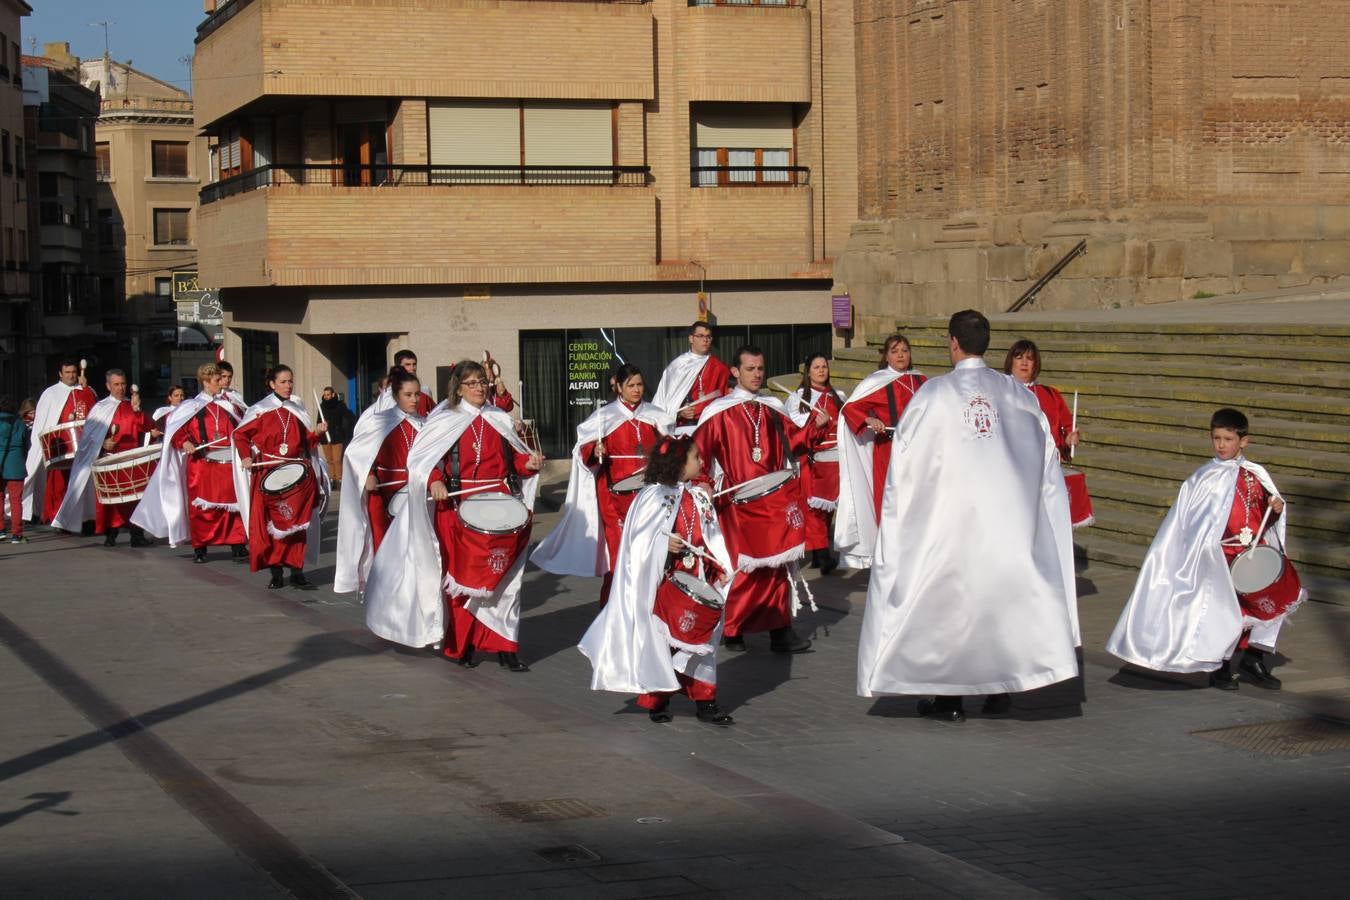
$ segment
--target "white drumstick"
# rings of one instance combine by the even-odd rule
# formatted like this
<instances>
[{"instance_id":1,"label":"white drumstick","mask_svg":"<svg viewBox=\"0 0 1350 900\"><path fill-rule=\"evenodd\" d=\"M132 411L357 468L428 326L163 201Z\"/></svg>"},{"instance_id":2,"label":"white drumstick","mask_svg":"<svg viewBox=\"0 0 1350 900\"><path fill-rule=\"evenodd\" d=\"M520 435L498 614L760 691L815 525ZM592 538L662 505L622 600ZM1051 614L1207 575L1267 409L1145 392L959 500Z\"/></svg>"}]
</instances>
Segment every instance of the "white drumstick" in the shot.
<instances>
[{"instance_id":1,"label":"white drumstick","mask_svg":"<svg viewBox=\"0 0 1350 900\"><path fill-rule=\"evenodd\" d=\"M680 534L672 532L668 534L668 537L673 537L680 541L681 545L685 547L687 551L712 562L716 562L715 558L709 554L693 545Z\"/></svg>"},{"instance_id":2,"label":"white drumstick","mask_svg":"<svg viewBox=\"0 0 1350 900\"><path fill-rule=\"evenodd\" d=\"M606 454L606 458L611 459L646 459L646 456L638 454L637 455L631 454ZM636 472L632 474L637 474Z\"/></svg>"},{"instance_id":3,"label":"white drumstick","mask_svg":"<svg viewBox=\"0 0 1350 900\"><path fill-rule=\"evenodd\" d=\"M221 437L206 443L196 446L192 452L195 453L211 447L226 443L229 439L225 437Z\"/></svg>"},{"instance_id":4,"label":"white drumstick","mask_svg":"<svg viewBox=\"0 0 1350 900\"><path fill-rule=\"evenodd\" d=\"M1259 544L1266 527L1268 521L1273 511L1273 506L1268 503L1259 527L1253 539L1253 545Z\"/></svg>"},{"instance_id":5,"label":"white drumstick","mask_svg":"<svg viewBox=\"0 0 1350 900\"><path fill-rule=\"evenodd\" d=\"M318 421L322 422L326 421L323 414L319 396L317 390L312 389L312 395L316 405L316 410ZM323 435L323 442L331 442L331 437L326 430Z\"/></svg>"},{"instance_id":6,"label":"white drumstick","mask_svg":"<svg viewBox=\"0 0 1350 900\"><path fill-rule=\"evenodd\" d=\"M1076 424L1078 412L1078 392L1074 391L1074 401L1072 413L1071 432L1078 430ZM1070 445L1070 458L1073 459L1075 454L1076 445Z\"/></svg>"}]
</instances>

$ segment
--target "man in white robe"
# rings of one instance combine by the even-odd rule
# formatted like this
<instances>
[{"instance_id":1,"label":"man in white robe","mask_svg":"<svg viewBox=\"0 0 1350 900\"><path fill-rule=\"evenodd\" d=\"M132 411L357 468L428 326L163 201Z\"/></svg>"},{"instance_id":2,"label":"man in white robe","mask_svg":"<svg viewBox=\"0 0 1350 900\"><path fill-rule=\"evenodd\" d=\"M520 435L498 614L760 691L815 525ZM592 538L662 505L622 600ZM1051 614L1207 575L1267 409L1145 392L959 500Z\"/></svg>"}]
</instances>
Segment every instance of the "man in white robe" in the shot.
<instances>
[{"instance_id":1,"label":"man in white robe","mask_svg":"<svg viewBox=\"0 0 1350 900\"><path fill-rule=\"evenodd\" d=\"M931 379L919 390L900 419L887 478L859 647L858 693L865 697L893 694L937 694L920 702L920 713L947 722L964 722L962 695L989 695L986 713L1007 712L1010 692L1028 691L1076 677L1079 633L1068 499L1055 446L1035 398L1006 375L988 369L982 357L989 344L989 321L974 309L952 315L949 327L953 373Z\"/></svg>"},{"instance_id":2,"label":"man in white robe","mask_svg":"<svg viewBox=\"0 0 1350 900\"><path fill-rule=\"evenodd\" d=\"M681 436L692 435L706 406L719 397L727 393L731 370L711 352L714 333L712 326L702 321L691 324L688 332L690 350L672 360L664 370L652 401L654 405L664 410L674 421L675 427L671 433Z\"/></svg>"}]
</instances>

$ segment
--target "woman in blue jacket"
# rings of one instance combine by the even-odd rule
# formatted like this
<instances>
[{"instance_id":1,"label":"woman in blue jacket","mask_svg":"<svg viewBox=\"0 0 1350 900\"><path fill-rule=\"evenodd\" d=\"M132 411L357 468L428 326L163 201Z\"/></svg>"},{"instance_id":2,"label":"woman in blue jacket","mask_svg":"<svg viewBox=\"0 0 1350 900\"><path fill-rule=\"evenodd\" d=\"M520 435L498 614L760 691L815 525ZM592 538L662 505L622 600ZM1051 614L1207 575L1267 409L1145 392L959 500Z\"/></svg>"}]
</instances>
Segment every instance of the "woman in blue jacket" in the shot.
<instances>
[{"instance_id":1,"label":"woman in blue jacket","mask_svg":"<svg viewBox=\"0 0 1350 900\"><path fill-rule=\"evenodd\" d=\"M0 503L8 506L10 526L8 533L4 529L4 517L0 514L0 540L8 536L12 544L26 543L23 533L22 493L26 472L26 461L29 445L29 427L17 414L12 400L6 396L0 396Z\"/></svg>"}]
</instances>

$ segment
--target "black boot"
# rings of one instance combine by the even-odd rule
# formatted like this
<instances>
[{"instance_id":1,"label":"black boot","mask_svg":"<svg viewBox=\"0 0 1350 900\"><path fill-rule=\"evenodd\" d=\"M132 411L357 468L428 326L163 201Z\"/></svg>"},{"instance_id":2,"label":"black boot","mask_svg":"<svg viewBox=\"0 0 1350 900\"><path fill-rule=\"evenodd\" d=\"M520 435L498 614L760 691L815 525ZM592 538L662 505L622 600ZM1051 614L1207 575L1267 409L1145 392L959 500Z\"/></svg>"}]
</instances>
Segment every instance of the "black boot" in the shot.
<instances>
[{"instance_id":1,"label":"black boot","mask_svg":"<svg viewBox=\"0 0 1350 900\"><path fill-rule=\"evenodd\" d=\"M207 551L206 547L195 547L193 553L193 562L196 564L202 564L206 563L206 555Z\"/></svg>"},{"instance_id":2,"label":"black boot","mask_svg":"<svg viewBox=\"0 0 1350 900\"><path fill-rule=\"evenodd\" d=\"M823 560L820 566L821 575L829 575L839 567L839 559L828 550L822 550Z\"/></svg>"},{"instance_id":3,"label":"black boot","mask_svg":"<svg viewBox=\"0 0 1350 900\"><path fill-rule=\"evenodd\" d=\"M283 574L283 567L279 566L270 567L271 578L267 586L271 590L280 589L285 587L285 582Z\"/></svg>"},{"instance_id":4,"label":"black boot","mask_svg":"<svg viewBox=\"0 0 1350 900\"><path fill-rule=\"evenodd\" d=\"M658 708L648 710L650 722L662 724L672 722L672 716L668 709L668 699L667 702Z\"/></svg>"},{"instance_id":5,"label":"black boot","mask_svg":"<svg viewBox=\"0 0 1350 900\"><path fill-rule=\"evenodd\" d=\"M1011 706L1011 699L1009 694L1005 693L988 695L985 700L982 709L982 714L988 716L999 716L1007 714L1010 710Z\"/></svg>"},{"instance_id":6,"label":"black boot","mask_svg":"<svg viewBox=\"0 0 1350 900\"><path fill-rule=\"evenodd\" d=\"M1209 679L1210 685L1221 690L1230 691L1235 691L1239 689L1239 681L1237 676L1231 669L1231 660L1225 660L1220 668L1210 673Z\"/></svg>"},{"instance_id":7,"label":"black boot","mask_svg":"<svg viewBox=\"0 0 1350 900\"><path fill-rule=\"evenodd\" d=\"M1282 687L1282 681L1271 673L1264 663L1264 652L1253 648L1247 648L1239 665L1240 672L1246 675L1256 686L1267 689L1278 690Z\"/></svg>"},{"instance_id":8,"label":"black boot","mask_svg":"<svg viewBox=\"0 0 1350 900\"><path fill-rule=\"evenodd\" d=\"M530 667L519 659L516 653L505 651L498 651L498 657L499 665L513 672L528 672Z\"/></svg>"},{"instance_id":9,"label":"black boot","mask_svg":"<svg viewBox=\"0 0 1350 900\"><path fill-rule=\"evenodd\" d=\"M104 547L111 547L115 546L117 536L119 532L117 528L108 528L105 534L104 543Z\"/></svg>"},{"instance_id":10,"label":"black boot","mask_svg":"<svg viewBox=\"0 0 1350 900\"><path fill-rule=\"evenodd\" d=\"M812 642L799 636L789 625L788 627L770 630L770 650L777 653L797 653L804 652L810 649Z\"/></svg>"},{"instance_id":11,"label":"black boot","mask_svg":"<svg viewBox=\"0 0 1350 900\"><path fill-rule=\"evenodd\" d=\"M735 723L733 717L721 711L714 699L706 701L696 701L697 713L698 720L703 722L721 727L728 727Z\"/></svg>"},{"instance_id":12,"label":"black boot","mask_svg":"<svg viewBox=\"0 0 1350 900\"><path fill-rule=\"evenodd\" d=\"M822 569L822 564L821 560L822 550L817 549L811 551L811 561L808 568Z\"/></svg>"},{"instance_id":13,"label":"black boot","mask_svg":"<svg viewBox=\"0 0 1350 900\"><path fill-rule=\"evenodd\" d=\"M723 647L730 651L743 652L747 649L744 638L738 635L734 636L724 635L721 642Z\"/></svg>"},{"instance_id":14,"label":"black boot","mask_svg":"<svg viewBox=\"0 0 1350 900\"><path fill-rule=\"evenodd\" d=\"M232 556L232 561L236 563L247 563L248 559L247 546L243 544L237 544L231 546Z\"/></svg>"},{"instance_id":15,"label":"black boot","mask_svg":"<svg viewBox=\"0 0 1350 900\"><path fill-rule=\"evenodd\" d=\"M145 537L143 529L138 526L132 525L130 528L130 545L133 547L148 547L153 545L153 542Z\"/></svg>"},{"instance_id":16,"label":"black boot","mask_svg":"<svg viewBox=\"0 0 1350 900\"><path fill-rule=\"evenodd\" d=\"M958 724L965 722L965 717L963 709L963 701L961 697L943 696L939 695L931 699L920 700L917 707L919 715L928 718L945 723Z\"/></svg>"},{"instance_id":17,"label":"black boot","mask_svg":"<svg viewBox=\"0 0 1350 900\"><path fill-rule=\"evenodd\" d=\"M294 568L291 571L290 582L291 586L297 589L305 591L311 591L316 590L316 586L305 577L302 569Z\"/></svg>"}]
</instances>

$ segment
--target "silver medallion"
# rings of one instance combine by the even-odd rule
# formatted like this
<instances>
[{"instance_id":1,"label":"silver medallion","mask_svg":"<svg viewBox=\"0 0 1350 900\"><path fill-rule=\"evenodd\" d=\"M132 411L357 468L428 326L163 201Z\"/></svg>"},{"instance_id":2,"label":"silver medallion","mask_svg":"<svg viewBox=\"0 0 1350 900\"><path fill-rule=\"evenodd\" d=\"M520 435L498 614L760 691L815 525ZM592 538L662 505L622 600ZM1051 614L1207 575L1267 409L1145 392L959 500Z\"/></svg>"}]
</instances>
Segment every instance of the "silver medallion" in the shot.
<instances>
[{"instance_id":1,"label":"silver medallion","mask_svg":"<svg viewBox=\"0 0 1350 900\"><path fill-rule=\"evenodd\" d=\"M683 566L686 568L693 568L695 561L695 556L691 553L685 553L682 559Z\"/></svg>"},{"instance_id":2,"label":"silver medallion","mask_svg":"<svg viewBox=\"0 0 1350 900\"><path fill-rule=\"evenodd\" d=\"M287 455L289 450L289 445L284 442L279 445L279 454L283 456Z\"/></svg>"},{"instance_id":3,"label":"silver medallion","mask_svg":"<svg viewBox=\"0 0 1350 900\"><path fill-rule=\"evenodd\" d=\"M763 453L760 447L757 446L752 449L751 457L753 462L760 462L763 457Z\"/></svg>"},{"instance_id":4,"label":"silver medallion","mask_svg":"<svg viewBox=\"0 0 1350 900\"><path fill-rule=\"evenodd\" d=\"M1245 547L1249 546L1252 544L1254 537L1254 531L1249 527L1243 527L1238 534L1238 539L1241 545Z\"/></svg>"}]
</instances>

